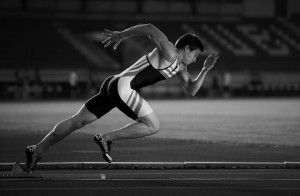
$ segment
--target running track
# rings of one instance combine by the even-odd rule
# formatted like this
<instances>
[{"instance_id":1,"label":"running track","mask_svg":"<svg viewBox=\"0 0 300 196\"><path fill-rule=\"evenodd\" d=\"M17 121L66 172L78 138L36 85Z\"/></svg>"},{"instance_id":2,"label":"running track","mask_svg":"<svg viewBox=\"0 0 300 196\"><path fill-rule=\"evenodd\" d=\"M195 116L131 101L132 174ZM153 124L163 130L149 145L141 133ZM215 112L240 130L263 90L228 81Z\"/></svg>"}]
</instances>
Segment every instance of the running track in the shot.
<instances>
[{"instance_id":1,"label":"running track","mask_svg":"<svg viewBox=\"0 0 300 196\"><path fill-rule=\"evenodd\" d=\"M19 195L41 195L45 196L72 195L137 195L142 196L173 195L222 195L229 196L268 195L272 196L277 195L296 195L300 195L300 169L284 169L279 169L101 169L43 170L39 170L35 172L36 176L26 177L0 177L0 195L4 196Z\"/></svg>"}]
</instances>

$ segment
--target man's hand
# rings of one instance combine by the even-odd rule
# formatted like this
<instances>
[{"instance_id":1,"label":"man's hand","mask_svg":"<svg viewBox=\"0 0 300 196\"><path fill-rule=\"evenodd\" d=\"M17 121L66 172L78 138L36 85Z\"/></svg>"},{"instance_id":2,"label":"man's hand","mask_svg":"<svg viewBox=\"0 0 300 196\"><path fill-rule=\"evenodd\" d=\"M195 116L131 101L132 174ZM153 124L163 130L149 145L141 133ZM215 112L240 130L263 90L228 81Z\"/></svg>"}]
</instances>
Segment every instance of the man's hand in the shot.
<instances>
[{"instance_id":1,"label":"man's hand","mask_svg":"<svg viewBox=\"0 0 300 196\"><path fill-rule=\"evenodd\" d=\"M105 29L105 32L101 33L106 36L108 37L106 39L102 41L102 44L105 44L104 47L107 47L114 43L115 43L113 47L114 51L116 49L121 42L121 41L124 37L122 36L122 32L118 31L112 31Z\"/></svg>"},{"instance_id":2,"label":"man's hand","mask_svg":"<svg viewBox=\"0 0 300 196\"><path fill-rule=\"evenodd\" d=\"M203 68L208 70L212 69L214 65L219 57L217 53L218 52L213 51L207 58L204 63L204 64Z\"/></svg>"}]
</instances>

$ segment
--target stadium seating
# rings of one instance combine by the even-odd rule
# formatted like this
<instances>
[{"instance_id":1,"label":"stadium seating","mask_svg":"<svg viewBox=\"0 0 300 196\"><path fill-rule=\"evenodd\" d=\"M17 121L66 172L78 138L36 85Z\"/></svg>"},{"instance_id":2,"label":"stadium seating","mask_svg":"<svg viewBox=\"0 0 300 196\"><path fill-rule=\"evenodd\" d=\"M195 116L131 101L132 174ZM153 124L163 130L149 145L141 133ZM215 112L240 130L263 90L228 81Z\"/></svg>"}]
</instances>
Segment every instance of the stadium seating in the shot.
<instances>
[{"instance_id":1,"label":"stadium seating","mask_svg":"<svg viewBox=\"0 0 300 196\"><path fill-rule=\"evenodd\" d=\"M116 73L127 67L142 55L150 51L154 46L150 40L139 37L125 40L116 51L110 48L104 49L100 42L102 38L96 38L92 36L102 31L106 28L112 30L121 30L141 22L137 21L113 21L90 19L53 19L43 18L39 19L14 17L15 18L3 17L0 22L1 27L0 36L2 45L0 54L1 86L8 91L5 84L11 84L15 81L14 74L17 69L30 73L36 68L40 69L42 81L55 85L66 85L68 81L68 72L72 69L77 69L81 74L82 87L89 80L88 73L91 69L95 74L104 73L97 82L101 82L105 75ZM193 76L200 71L203 62L210 51L215 50L219 53L220 57L212 75L217 76L221 84L224 72L232 72L232 87L238 90L236 94L240 95L260 91L267 94L273 91L299 92L300 76L299 78L300 68L298 64L300 57L299 28L297 23L283 19L265 19L260 18L256 19L221 20L191 22L183 21L179 22L171 21L160 22L155 20L151 22L165 33L174 44L178 37L186 32L194 32L204 41L205 51L200 57L196 64L189 66L189 70ZM153 94L161 92L173 96L182 96L182 90L175 86L176 80L164 83L145 92L145 94ZM250 85L253 78L253 73L258 73L261 79L261 85ZM203 88L210 88L212 81L212 76L208 76ZM171 84L172 88L166 90L164 86Z\"/></svg>"},{"instance_id":2,"label":"stadium seating","mask_svg":"<svg viewBox=\"0 0 300 196\"><path fill-rule=\"evenodd\" d=\"M244 19L239 21L207 22L152 22L158 27L167 35L171 42L175 42L178 37L187 31L193 31L203 39L206 47L206 51L217 50L220 54L222 58L222 67L216 67L217 70L222 70L237 71L245 69L263 71L299 71L300 69L296 62L300 59L299 55L297 55L300 51L300 43L298 43L299 31L294 30L298 28L283 20L269 19ZM76 43L70 43L73 37L73 42L85 42L81 45L89 45L92 40L83 38L93 32L99 32L105 29L120 30L138 23L133 21L114 22L99 20L61 20L47 19L39 20L35 19L9 18L1 18L2 31L0 32L2 45L1 50L1 68L24 67L30 67L41 66L47 68L56 67L54 68L87 67L93 67L94 64L80 49L76 48ZM137 38L133 40L146 52L150 50L153 46L148 40ZM115 59L115 53L108 51L109 55ZM93 49L89 48L89 53L97 49ZM98 42L98 49L102 47Z\"/></svg>"}]
</instances>

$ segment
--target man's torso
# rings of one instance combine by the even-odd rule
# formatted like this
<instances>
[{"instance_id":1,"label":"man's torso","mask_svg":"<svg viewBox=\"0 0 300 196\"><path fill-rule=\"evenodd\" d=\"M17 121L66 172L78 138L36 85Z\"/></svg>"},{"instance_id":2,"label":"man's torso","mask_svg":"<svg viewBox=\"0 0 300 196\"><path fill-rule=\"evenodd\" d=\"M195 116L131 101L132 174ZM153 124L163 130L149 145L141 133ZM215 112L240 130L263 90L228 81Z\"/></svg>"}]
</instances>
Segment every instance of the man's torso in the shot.
<instances>
[{"instance_id":1,"label":"man's torso","mask_svg":"<svg viewBox=\"0 0 300 196\"><path fill-rule=\"evenodd\" d=\"M149 60L149 61L154 68L159 69L164 69L168 67L173 63L175 63L173 62L175 61L171 62L165 59L162 55L162 53L161 55L156 47L154 50L147 55Z\"/></svg>"},{"instance_id":2,"label":"man's torso","mask_svg":"<svg viewBox=\"0 0 300 196\"><path fill-rule=\"evenodd\" d=\"M162 80L170 78L174 76L180 69L177 62L177 57L174 62L170 62L163 58L161 54L160 55L156 47L153 51L146 55L142 57L136 62L131 66L118 75L116 75L116 77L127 78L126 80L120 80L122 83L122 81L126 81L131 88L136 90L141 88L147 86L154 84Z\"/></svg>"}]
</instances>

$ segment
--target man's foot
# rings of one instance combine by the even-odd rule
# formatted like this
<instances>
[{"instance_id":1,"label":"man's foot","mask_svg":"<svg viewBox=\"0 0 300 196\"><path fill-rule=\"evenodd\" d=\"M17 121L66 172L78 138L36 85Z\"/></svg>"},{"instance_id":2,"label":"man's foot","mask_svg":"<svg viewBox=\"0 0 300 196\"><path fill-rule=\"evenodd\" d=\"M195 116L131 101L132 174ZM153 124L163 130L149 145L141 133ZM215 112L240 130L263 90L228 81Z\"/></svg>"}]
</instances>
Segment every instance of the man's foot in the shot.
<instances>
[{"instance_id":1,"label":"man's foot","mask_svg":"<svg viewBox=\"0 0 300 196\"><path fill-rule=\"evenodd\" d=\"M34 145L30 146L27 146L25 149L26 158L25 165L25 170L28 172L32 172L34 169L37 163L41 158L37 156L34 152L34 150L36 146Z\"/></svg>"},{"instance_id":2,"label":"man's foot","mask_svg":"<svg viewBox=\"0 0 300 196\"><path fill-rule=\"evenodd\" d=\"M105 141L103 138L103 134L101 133L99 133L94 136L94 140L98 145L100 148L101 149L103 158L109 163L113 162L112 161L112 157L110 155L110 151L112 142L110 141Z\"/></svg>"}]
</instances>

